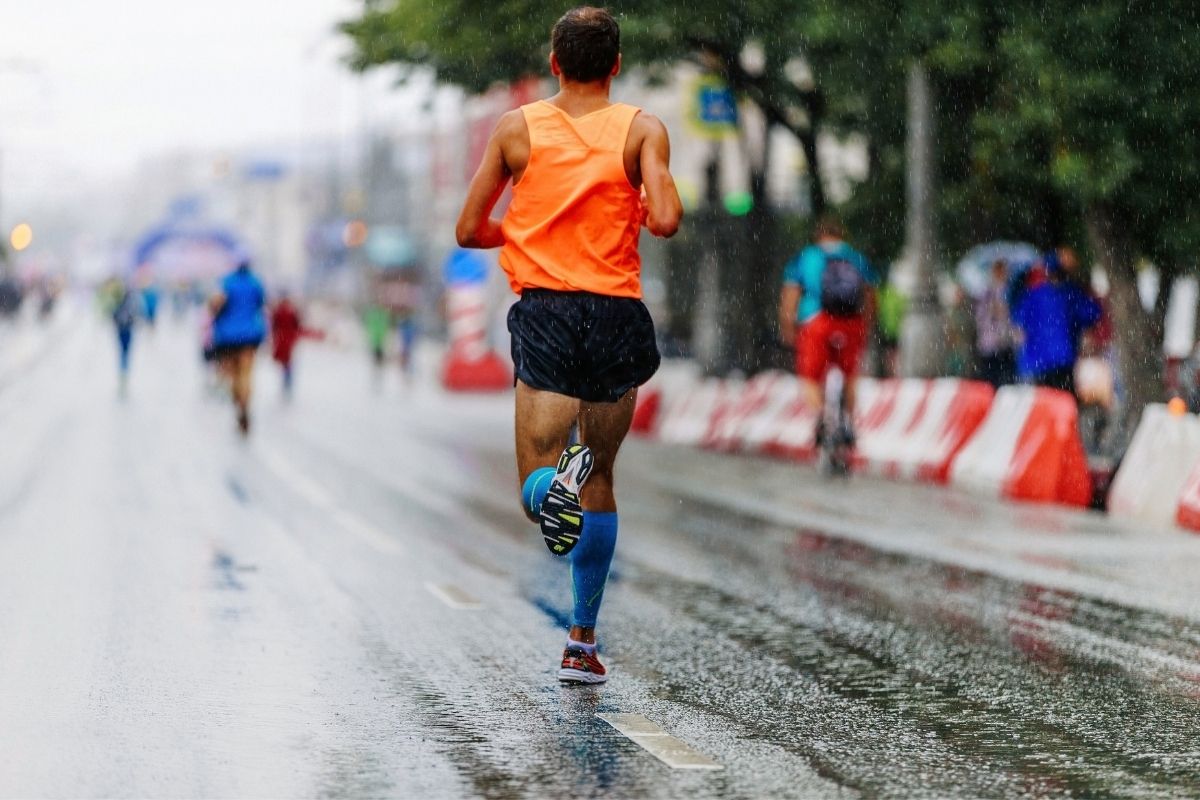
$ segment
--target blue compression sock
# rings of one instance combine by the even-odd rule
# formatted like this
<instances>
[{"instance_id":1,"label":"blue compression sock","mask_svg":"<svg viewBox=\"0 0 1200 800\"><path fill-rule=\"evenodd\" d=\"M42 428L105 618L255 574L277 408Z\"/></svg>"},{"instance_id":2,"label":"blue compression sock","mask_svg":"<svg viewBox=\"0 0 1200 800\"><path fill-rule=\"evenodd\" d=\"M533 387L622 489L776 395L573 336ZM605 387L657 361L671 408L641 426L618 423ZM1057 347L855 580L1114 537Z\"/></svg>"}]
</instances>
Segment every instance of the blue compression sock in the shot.
<instances>
[{"instance_id":1,"label":"blue compression sock","mask_svg":"<svg viewBox=\"0 0 1200 800\"><path fill-rule=\"evenodd\" d=\"M573 624L592 629L595 625L616 543L618 528L618 516L616 512L598 512L584 511L582 531L579 542L570 554L574 601Z\"/></svg>"},{"instance_id":2,"label":"blue compression sock","mask_svg":"<svg viewBox=\"0 0 1200 800\"><path fill-rule=\"evenodd\" d=\"M526 479L522 488L522 500L523 508L529 513L536 517L539 513L543 502L549 490L556 472L555 467L543 467L533 471Z\"/></svg>"}]
</instances>

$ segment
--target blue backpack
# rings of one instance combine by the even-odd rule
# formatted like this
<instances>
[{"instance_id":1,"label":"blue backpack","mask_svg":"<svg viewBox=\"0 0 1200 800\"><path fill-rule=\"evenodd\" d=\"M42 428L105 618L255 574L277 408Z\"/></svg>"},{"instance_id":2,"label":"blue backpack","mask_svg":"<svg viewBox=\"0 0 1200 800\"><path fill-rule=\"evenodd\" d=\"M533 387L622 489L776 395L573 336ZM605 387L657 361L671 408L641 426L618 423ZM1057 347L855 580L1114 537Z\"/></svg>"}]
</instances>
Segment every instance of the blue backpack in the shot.
<instances>
[{"instance_id":1,"label":"blue backpack","mask_svg":"<svg viewBox=\"0 0 1200 800\"><path fill-rule=\"evenodd\" d=\"M828 255L821 277L821 285L820 302L822 310L836 317L853 317L862 313L865 299L865 279L856 264L837 255Z\"/></svg>"}]
</instances>

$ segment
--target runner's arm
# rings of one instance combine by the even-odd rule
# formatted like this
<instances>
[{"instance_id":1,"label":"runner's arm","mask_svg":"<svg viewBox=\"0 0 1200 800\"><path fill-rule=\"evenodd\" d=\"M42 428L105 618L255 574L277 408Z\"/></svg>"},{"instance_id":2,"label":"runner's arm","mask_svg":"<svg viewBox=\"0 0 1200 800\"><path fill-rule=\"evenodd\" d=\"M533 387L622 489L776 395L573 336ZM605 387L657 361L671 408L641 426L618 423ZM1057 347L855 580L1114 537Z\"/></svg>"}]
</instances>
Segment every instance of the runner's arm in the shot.
<instances>
[{"instance_id":1,"label":"runner's arm","mask_svg":"<svg viewBox=\"0 0 1200 800\"><path fill-rule=\"evenodd\" d=\"M492 248L502 246L504 242L500 220L491 218L490 214L512 175L505 161L501 142L506 132L506 119L502 116L488 142L479 167L469 186L467 195L456 226L456 238L459 245L466 248Z\"/></svg>"},{"instance_id":2,"label":"runner's arm","mask_svg":"<svg viewBox=\"0 0 1200 800\"><path fill-rule=\"evenodd\" d=\"M646 129L639 156L642 183L645 196L645 211L644 224L654 236L669 238L677 232L683 212L681 201L674 181L669 170L670 150L669 137L665 126L658 118L641 113L637 119Z\"/></svg>"},{"instance_id":3,"label":"runner's arm","mask_svg":"<svg viewBox=\"0 0 1200 800\"><path fill-rule=\"evenodd\" d=\"M788 282L783 285L781 293L779 315L780 334L783 342L790 346L795 344L797 313L803 290L800 284Z\"/></svg>"}]
</instances>

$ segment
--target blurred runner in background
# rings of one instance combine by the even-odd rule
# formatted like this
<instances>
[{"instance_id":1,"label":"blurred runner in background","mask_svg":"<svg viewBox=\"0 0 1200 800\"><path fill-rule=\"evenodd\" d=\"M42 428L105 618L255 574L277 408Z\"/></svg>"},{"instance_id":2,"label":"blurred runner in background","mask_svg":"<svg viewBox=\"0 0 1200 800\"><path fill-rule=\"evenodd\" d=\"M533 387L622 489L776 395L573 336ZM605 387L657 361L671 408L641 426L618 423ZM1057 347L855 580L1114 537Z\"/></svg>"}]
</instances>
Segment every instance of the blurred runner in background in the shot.
<instances>
[{"instance_id":1,"label":"blurred runner in background","mask_svg":"<svg viewBox=\"0 0 1200 800\"><path fill-rule=\"evenodd\" d=\"M109 302L111 307L110 313L114 326L118 345L119 391L123 396L127 391L131 348L134 331L139 318L140 297L127 283L119 281L114 284Z\"/></svg>"},{"instance_id":2,"label":"blurred runner in background","mask_svg":"<svg viewBox=\"0 0 1200 800\"><path fill-rule=\"evenodd\" d=\"M654 374L660 361L651 317L641 300L639 233L644 224L653 235L668 237L676 233L683 210L669 168L669 140L662 122L634 107L609 101L609 86L621 67L618 24L606 10L582 6L566 13L553 25L550 67L561 87L555 96L504 114L497 124L470 187L455 233L460 247L503 247L499 260L520 300L510 310L508 320L516 377L516 451L524 512L539 523L547 545L555 555L570 555L574 601L572 622L557 678L567 683L601 683L608 677L596 651L595 625L617 539L618 518L613 488L614 459L630 425L638 387ZM489 216L510 179L513 199L501 221ZM581 443L568 445L570 429L578 422Z\"/></svg>"},{"instance_id":3,"label":"blurred runner in background","mask_svg":"<svg viewBox=\"0 0 1200 800\"><path fill-rule=\"evenodd\" d=\"M411 266L381 271L372 276L369 287L370 301L373 307L367 312L378 316L368 320L368 335L379 366L386 360L386 338L394 331L395 335L397 360L402 376L410 379L414 351L419 332L419 316L422 303L421 271L417 266Z\"/></svg>"},{"instance_id":4,"label":"blurred runner in background","mask_svg":"<svg viewBox=\"0 0 1200 800\"><path fill-rule=\"evenodd\" d=\"M391 329L390 313L379 304L372 302L366 309L363 315L363 322L373 365L373 382L377 390L381 384L386 356L387 339Z\"/></svg>"},{"instance_id":5,"label":"blurred runner in background","mask_svg":"<svg viewBox=\"0 0 1200 800\"><path fill-rule=\"evenodd\" d=\"M398 296L390 303L397 336L399 365L402 373L406 378L411 378L414 351L419 332L418 314L421 301L420 287L417 281L407 278L400 282Z\"/></svg>"},{"instance_id":6,"label":"blurred runner in background","mask_svg":"<svg viewBox=\"0 0 1200 800\"><path fill-rule=\"evenodd\" d=\"M273 359L280 365L282 373L282 385L284 397L290 399L293 388L293 357L295 348L301 338L308 334L303 324L300 312L286 292L282 292L271 313L270 322L270 329Z\"/></svg>"},{"instance_id":7,"label":"blurred runner in background","mask_svg":"<svg viewBox=\"0 0 1200 800\"><path fill-rule=\"evenodd\" d=\"M214 353L231 386L231 392L236 411L238 427L243 436L249 434L250 422L249 409L255 351L265 338L266 326L263 311L265 304L265 291L257 276L253 273L248 259L243 259L238 267L222 279L220 291L211 298L210 305L213 313L212 344Z\"/></svg>"},{"instance_id":8,"label":"blurred runner in background","mask_svg":"<svg viewBox=\"0 0 1200 800\"><path fill-rule=\"evenodd\" d=\"M155 328L160 298L160 293L156 284L152 282L147 282L141 291L145 320L151 329Z\"/></svg>"}]
</instances>

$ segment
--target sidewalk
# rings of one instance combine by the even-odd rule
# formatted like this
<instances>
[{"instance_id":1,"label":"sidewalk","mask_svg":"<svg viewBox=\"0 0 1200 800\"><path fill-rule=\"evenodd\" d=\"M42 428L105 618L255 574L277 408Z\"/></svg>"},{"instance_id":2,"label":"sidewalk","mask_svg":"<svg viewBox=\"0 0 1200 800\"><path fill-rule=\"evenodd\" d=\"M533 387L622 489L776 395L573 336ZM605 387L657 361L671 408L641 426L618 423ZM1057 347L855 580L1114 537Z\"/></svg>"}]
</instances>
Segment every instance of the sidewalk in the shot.
<instances>
[{"instance_id":1,"label":"sidewalk","mask_svg":"<svg viewBox=\"0 0 1200 800\"><path fill-rule=\"evenodd\" d=\"M623 458L624 481L646 481L702 504L718 505L778 526L818 531L880 549L1081 594L1130 607L1200 619L1200 538L1174 529L1153 528L1060 506L1024 504L984 498L951 488L898 482L857 475L846 481L825 479L812 467L760 457L729 455L633 440Z\"/></svg>"}]
</instances>

